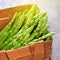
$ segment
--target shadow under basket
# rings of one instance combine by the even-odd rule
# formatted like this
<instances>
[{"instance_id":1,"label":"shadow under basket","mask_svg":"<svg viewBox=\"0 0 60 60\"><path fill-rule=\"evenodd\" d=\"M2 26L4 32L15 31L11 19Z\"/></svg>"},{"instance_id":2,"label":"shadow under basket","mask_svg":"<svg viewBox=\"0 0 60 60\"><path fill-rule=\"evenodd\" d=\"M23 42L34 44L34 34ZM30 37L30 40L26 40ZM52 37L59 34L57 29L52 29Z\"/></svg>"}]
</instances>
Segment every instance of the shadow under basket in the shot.
<instances>
[{"instance_id":1,"label":"shadow under basket","mask_svg":"<svg viewBox=\"0 0 60 60\"><path fill-rule=\"evenodd\" d=\"M0 51L0 60L51 60L52 48L52 38L51 40L43 41L41 41L33 45L28 46L16 49L12 50L5 51L4 49L4 51ZM11 19L13 15L16 11L22 11L26 9L30 9L32 5L33 4L27 4L29 5L25 5L14 7L9 8L1 10L0 11L0 31L8 24Z\"/></svg>"}]
</instances>

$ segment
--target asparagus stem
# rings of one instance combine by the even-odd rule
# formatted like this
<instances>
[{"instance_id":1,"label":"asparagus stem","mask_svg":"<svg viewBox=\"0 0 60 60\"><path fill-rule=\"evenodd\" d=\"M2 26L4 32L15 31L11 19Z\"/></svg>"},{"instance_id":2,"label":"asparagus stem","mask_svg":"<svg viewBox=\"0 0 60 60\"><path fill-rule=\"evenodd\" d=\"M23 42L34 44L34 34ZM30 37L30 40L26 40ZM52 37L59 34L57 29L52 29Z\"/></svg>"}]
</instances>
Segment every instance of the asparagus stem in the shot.
<instances>
[{"instance_id":1,"label":"asparagus stem","mask_svg":"<svg viewBox=\"0 0 60 60\"><path fill-rule=\"evenodd\" d=\"M24 44L23 43L24 40L28 39L30 36L30 34L27 34L23 40L23 41L21 41L19 44L18 41L16 45L14 45L13 49L20 47ZM17 46L17 44L18 44L18 45Z\"/></svg>"},{"instance_id":2,"label":"asparagus stem","mask_svg":"<svg viewBox=\"0 0 60 60\"><path fill-rule=\"evenodd\" d=\"M0 37L1 37L1 33L2 34L5 32L9 31L11 28L18 14L17 11L13 16L11 21L9 23L0 33Z\"/></svg>"},{"instance_id":3,"label":"asparagus stem","mask_svg":"<svg viewBox=\"0 0 60 60\"><path fill-rule=\"evenodd\" d=\"M24 45L28 43L32 40L35 39L33 38L40 35L39 31L40 33L41 31L41 29L46 25L47 21L47 19L45 17L44 19L42 18L39 22L38 26L37 27L31 35L29 39L25 40L25 43L22 44ZM42 22L43 20L43 24Z\"/></svg>"},{"instance_id":4,"label":"asparagus stem","mask_svg":"<svg viewBox=\"0 0 60 60\"><path fill-rule=\"evenodd\" d=\"M18 33L19 30L23 24L25 20L25 14L24 13L20 16L19 17L15 22L15 23L12 28L9 32L10 34L7 39L8 40L12 37L17 33Z\"/></svg>"},{"instance_id":5,"label":"asparagus stem","mask_svg":"<svg viewBox=\"0 0 60 60\"><path fill-rule=\"evenodd\" d=\"M25 24L18 33L18 35L14 36L17 37L18 37L19 34L20 34L31 25L33 24L31 22L31 24L29 23L34 20L31 20L33 17L37 9L36 10L37 6L35 4L26 15L28 17L25 23ZM29 14L29 18L28 16ZM31 14L31 12L32 12L32 13Z\"/></svg>"},{"instance_id":6,"label":"asparagus stem","mask_svg":"<svg viewBox=\"0 0 60 60\"><path fill-rule=\"evenodd\" d=\"M30 32L31 32L34 26L31 26L31 27L18 36L18 38L13 39L13 41L15 40L15 41L18 40L19 38L21 39L21 38L23 38L23 36L24 36ZM13 42L10 43L9 42L5 42L5 44L2 45L2 46L0 46L1 49L7 49L8 47L11 46ZM22 37L20 38L20 37ZM9 43L9 44L8 43ZM8 45L7 44L8 44ZM11 44L11 45L10 44ZM5 47L4 46L5 46ZM7 46L7 47L6 47Z\"/></svg>"},{"instance_id":7,"label":"asparagus stem","mask_svg":"<svg viewBox=\"0 0 60 60\"><path fill-rule=\"evenodd\" d=\"M0 32L0 45L1 43L1 42L5 40L9 34L8 35L8 31L11 31L9 30L13 27L12 26L14 23L17 17L18 13L16 12L13 17L9 24Z\"/></svg>"},{"instance_id":8,"label":"asparagus stem","mask_svg":"<svg viewBox=\"0 0 60 60\"><path fill-rule=\"evenodd\" d=\"M33 42L37 42L41 40L43 40L54 35L55 33L56 32L51 32L37 39L32 40L30 43Z\"/></svg>"},{"instance_id":9,"label":"asparagus stem","mask_svg":"<svg viewBox=\"0 0 60 60\"><path fill-rule=\"evenodd\" d=\"M25 42L25 40L23 38L19 40L22 40L20 41L19 41L18 45L22 45L20 47L24 44L21 44ZM37 34L39 33L35 33L35 31L32 36L28 41L32 40L34 37L35 36L37 35L34 35L34 33ZM42 15L37 18L39 18L41 19L42 17L44 15ZM39 20L37 19L35 21L37 24ZM43 13L46 14L46 12ZM38 30L38 29L37 28L37 30ZM40 17L41 17L41 18L40 18Z\"/></svg>"}]
</instances>

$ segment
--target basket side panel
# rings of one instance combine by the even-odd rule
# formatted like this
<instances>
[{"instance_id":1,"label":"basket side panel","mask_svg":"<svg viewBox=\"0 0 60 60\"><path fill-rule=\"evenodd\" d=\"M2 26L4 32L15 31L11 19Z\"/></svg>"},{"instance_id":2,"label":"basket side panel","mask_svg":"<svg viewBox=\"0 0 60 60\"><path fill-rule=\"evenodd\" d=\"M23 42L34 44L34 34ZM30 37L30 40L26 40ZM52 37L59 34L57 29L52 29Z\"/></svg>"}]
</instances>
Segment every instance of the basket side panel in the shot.
<instances>
[{"instance_id":1,"label":"basket side panel","mask_svg":"<svg viewBox=\"0 0 60 60\"><path fill-rule=\"evenodd\" d=\"M8 60L7 56L5 51L0 51L0 60Z\"/></svg>"},{"instance_id":2,"label":"basket side panel","mask_svg":"<svg viewBox=\"0 0 60 60\"><path fill-rule=\"evenodd\" d=\"M34 60L43 60L44 54L44 42L40 42L38 43L37 43L32 46L30 46L30 49L32 53L33 59Z\"/></svg>"},{"instance_id":3,"label":"basket side panel","mask_svg":"<svg viewBox=\"0 0 60 60\"><path fill-rule=\"evenodd\" d=\"M45 60L51 60L51 57L47 57L45 58L43 59Z\"/></svg>"},{"instance_id":4,"label":"basket side panel","mask_svg":"<svg viewBox=\"0 0 60 60\"><path fill-rule=\"evenodd\" d=\"M48 57L52 55L52 40L48 40L50 41L45 41L45 57Z\"/></svg>"},{"instance_id":5,"label":"basket side panel","mask_svg":"<svg viewBox=\"0 0 60 60\"><path fill-rule=\"evenodd\" d=\"M22 60L26 59L24 60L32 59L32 56L30 52L29 47L25 47L23 48L17 49L12 51L8 51L7 54L10 60L19 60L19 59L21 60L24 59Z\"/></svg>"},{"instance_id":6,"label":"basket side panel","mask_svg":"<svg viewBox=\"0 0 60 60\"><path fill-rule=\"evenodd\" d=\"M12 60L32 60L32 56L30 55L26 56L20 57L16 59L9 59Z\"/></svg>"}]
</instances>

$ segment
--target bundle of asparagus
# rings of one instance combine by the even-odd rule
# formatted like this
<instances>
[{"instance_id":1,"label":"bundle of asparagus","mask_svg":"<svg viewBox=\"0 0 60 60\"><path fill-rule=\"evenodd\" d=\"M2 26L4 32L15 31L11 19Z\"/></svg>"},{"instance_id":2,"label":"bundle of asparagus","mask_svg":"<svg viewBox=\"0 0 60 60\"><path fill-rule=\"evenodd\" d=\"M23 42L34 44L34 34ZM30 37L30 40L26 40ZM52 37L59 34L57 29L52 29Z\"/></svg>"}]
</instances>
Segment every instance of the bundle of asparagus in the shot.
<instances>
[{"instance_id":1,"label":"bundle of asparagus","mask_svg":"<svg viewBox=\"0 0 60 60\"><path fill-rule=\"evenodd\" d=\"M54 32L49 32L48 28L49 28L48 20L48 16L47 15L46 16L47 12L41 12L37 5L32 5L31 9L26 10L21 12L16 12L13 16L12 20L11 20L9 24L8 22L8 24L0 33L0 50L6 50L15 49L20 47L24 47L24 46L32 44L36 42L38 42L42 40L44 41L48 39L49 37L49 40L52 36L53 34L54 36Z\"/></svg>"}]
</instances>

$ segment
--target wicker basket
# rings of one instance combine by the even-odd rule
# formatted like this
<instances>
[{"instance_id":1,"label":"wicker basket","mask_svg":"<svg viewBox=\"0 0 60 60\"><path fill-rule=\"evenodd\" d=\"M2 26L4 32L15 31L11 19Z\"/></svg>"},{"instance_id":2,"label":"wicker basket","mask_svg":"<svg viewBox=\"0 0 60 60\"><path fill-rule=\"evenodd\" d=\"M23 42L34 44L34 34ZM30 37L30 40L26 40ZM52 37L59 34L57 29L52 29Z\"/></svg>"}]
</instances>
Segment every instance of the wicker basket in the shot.
<instances>
[{"instance_id":1,"label":"wicker basket","mask_svg":"<svg viewBox=\"0 0 60 60\"><path fill-rule=\"evenodd\" d=\"M0 60L51 60L52 48L52 38L51 40L45 41L41 41L33 45L24 47L23 48L19 48L14 50L4 51L0 51ZM33 4L29 4L27 5L19 6L5 9L1 10L0 11L0 30L1 30L8 24L11 19L11 18L14 13L14 12L18 11L22 11L26 9L30 9L32 5Z\"/></svg>"}]
</instances>

